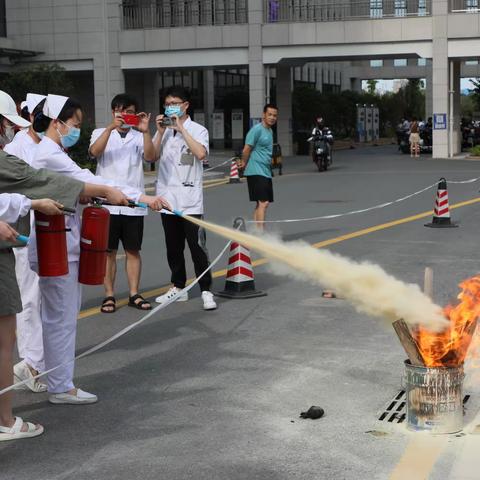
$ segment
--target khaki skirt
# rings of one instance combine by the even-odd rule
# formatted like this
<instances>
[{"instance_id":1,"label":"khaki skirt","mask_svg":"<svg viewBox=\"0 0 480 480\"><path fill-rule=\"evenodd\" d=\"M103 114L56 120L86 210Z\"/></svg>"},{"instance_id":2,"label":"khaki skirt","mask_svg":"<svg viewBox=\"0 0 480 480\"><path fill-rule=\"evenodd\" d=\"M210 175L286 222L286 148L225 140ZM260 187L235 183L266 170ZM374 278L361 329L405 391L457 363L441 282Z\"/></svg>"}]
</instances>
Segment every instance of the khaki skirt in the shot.
<instances>
[{"instance_id":1,"label":"khaki skirt","mask_svg":"<svg viewBox=\"0 0 480 480\"><path fill-rule=\"evenodd\" d=\"M0 252L0 317L5 316L14 315L22 311L22 305L20 293L16 279L15 268L15 258L12 249L2 249Z\"/></svg>"},{"instance_id":2,"label":"khaki skirt","mask_svg":"<svg viewBox=\"0 0 480 480\"><path fill-rule=\"evenodd\" d=\"M420 143L420 137L419 133L411 133L409 137L409 143L415 145Z\"/></svg>"}]
</instances>

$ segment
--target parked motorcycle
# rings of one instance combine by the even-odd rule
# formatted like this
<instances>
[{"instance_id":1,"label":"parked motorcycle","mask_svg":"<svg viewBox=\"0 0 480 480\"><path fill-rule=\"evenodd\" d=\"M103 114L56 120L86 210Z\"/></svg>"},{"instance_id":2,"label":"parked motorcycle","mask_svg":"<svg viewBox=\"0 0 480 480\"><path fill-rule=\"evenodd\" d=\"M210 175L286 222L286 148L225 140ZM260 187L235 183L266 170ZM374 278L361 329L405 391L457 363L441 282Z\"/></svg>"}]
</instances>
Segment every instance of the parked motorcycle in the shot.
<instances>
[{"instance_id":1,"label":"parked motorcycle","mask_svg":"<svg viewBox=\"0 0 480 480\"><path fill-rule=\"evenodd\" d=\"M318 171L326 171L332 163L332 153L333 137L332 132L326 128L321 131L316 131L307 141L312 143L313 147L312 158L318 169Z\"/></svg>"}]
</instances>

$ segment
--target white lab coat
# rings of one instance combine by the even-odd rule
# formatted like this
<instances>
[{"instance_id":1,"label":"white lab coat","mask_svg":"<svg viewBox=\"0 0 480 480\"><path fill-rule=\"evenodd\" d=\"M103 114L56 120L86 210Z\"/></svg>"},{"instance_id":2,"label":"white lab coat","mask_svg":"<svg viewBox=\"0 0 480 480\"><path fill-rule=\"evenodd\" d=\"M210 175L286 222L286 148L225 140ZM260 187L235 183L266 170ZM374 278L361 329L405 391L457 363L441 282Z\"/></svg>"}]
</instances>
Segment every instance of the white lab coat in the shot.
<instances>
[{"instance_id":1,"label":"white lab coat","mask_svg":"<svg viewBox=\"0 0 480 480\"><path fill-rule=\"evenodd\" d=\"M77 319L81 303L81 288L78 282L78 274L80 250L80 215L77 208L77 213L66 217L66 227L72 229L67 234L67 244L69 273L63 276L57 277L41 277L39 282L42 300L41 313L43 328L43 337L45 361L45 366L47 370L58 365L64 365L48 376L48 392L53 393L62 393L74 388L73 378ZM116 186L122 190L125 195L138 202L141 192L137 189L121 186L117 183L92 174L89 170L81 169L58 144L48 137L44 137L36 149L32 162L32 168L45 168L84 182ZM34 230L29 245L29 257L32 267L36 269L37 261L36 242Z\"/></svg>"},{"instance_id":2,"label":"white lab coat","mask_svg":"<svg viewBox=\"0 0 480 480\"><path fill-rule=\"evenodd\" d=\"M187 145L182 135L177 132L175 136L173 129L167 128L162 139L160 158L157 177L156 190L157 195L163 196L169 202L173 209L181 211L187 214L204 214L203 197L203 169L202 162L187 153ZM184 122L184 127L195 140L204 146L208 155L209 149L209 135L207 129L189 118ZM162 213L171 213L164 210Z\"/></svg>"},{"instance_id":3,"label":"white lab coat","mask_svg":"<svg viewBox=\"0 0 480 480\"><path fill-rule=\"evenodd\" d=\"M29 213L31 206L31 202L28 198L23 195L19 194L14 194L2 193L0 196L0 221L8 223L12 223L17 222L18 218L23 217Z\"/></svg>"},{"instance_id":4,"label":"white lab coat","mask_svg":"<svg viewBox=\"0 0 480 480\"><path fill-rule=\"evenodd\" d=\"M144 175L143 171L144 149L144 134L136 130L130 129L124 139L116 129L112 131L103 154L96 158L97 162L96 174L106 179L112 180L118 184L124 184L144 192ZM144 216L148 214L148 210L144 208L133 208L117 206L104 206L109 210L111 214L118 214L130 216ZM105 128L100 128L93 131L90 142L90 146L96 141L105 130Z\"/></svg>"},{"instance_id":5,"label":"white lab coat","mask_svg":"<svg viewBox=\"0 0 480 480\"><path fill-rule=\"evenodd\" d=\"M16 315L17 337L17 344L19 357L36 370L42 372L45 368L44 362L41 311L41 298L38 274L31 269L28 257L28 248L13 248L15 256L15 269L22 302L22 311ZM4 151L21 159L30 165L37 145L28 133L28 128L17 133L12 141L4 147ZM31 231L33 231L33 221L34 215L31 211Z\"/></svg>"}]
</instances>

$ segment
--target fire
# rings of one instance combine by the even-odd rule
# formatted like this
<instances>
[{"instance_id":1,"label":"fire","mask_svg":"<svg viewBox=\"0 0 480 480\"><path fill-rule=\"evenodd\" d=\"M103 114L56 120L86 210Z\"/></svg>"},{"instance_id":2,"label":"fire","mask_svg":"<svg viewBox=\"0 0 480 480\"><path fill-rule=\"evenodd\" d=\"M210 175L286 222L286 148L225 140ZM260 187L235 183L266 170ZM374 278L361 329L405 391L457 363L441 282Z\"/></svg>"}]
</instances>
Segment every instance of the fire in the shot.
<instances>
[{"instance_id":1,"label":"fire","mask_svg":"<svg viewBox=\"0 0 480 480\"><path fill-rule=\"evenodd\" d=\"M475 276L460 283L461 292L457 297L459 301L457 305L449 305L444 308L443 312L450 322L450 327L439 333L435 333L421 327L412 332L424 361L427 367L455 367L463 364L475 331L477 319L480 315L480 276Z\"/></svg>"}]
</instances>

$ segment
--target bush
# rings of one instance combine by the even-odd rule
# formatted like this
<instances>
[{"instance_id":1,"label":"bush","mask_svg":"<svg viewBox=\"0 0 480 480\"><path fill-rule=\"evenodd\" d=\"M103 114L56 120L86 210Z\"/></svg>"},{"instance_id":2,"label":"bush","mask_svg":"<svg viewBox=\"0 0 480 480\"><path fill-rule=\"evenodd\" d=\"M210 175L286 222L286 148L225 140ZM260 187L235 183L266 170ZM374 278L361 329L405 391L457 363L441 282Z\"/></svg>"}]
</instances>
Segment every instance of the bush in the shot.
<instances>
[{"instance_id":1,"label":"bush","mask_svg":"<svg viewBox=\"0 0 480 480\"><path fill-rule=\"evenodd\" d=\"M476 145L470 149L470 154L473 156L480 156L480 145Z\"/></svg>"},{"instance_id":2,"label":"bush","mask_svg":"<svg viewBox=\"0 0 480 480\"><path fill-rule=\"evenodd\" d=\"M82 168L86 168L90 170L95 174L96 165L96 161L90 157L89 158L88 152L90 141L91 136L93 129L92 125L86 124L82 125L80 138L76 145L68 150L68 155Z\"/></svg>"}]
</instances>

